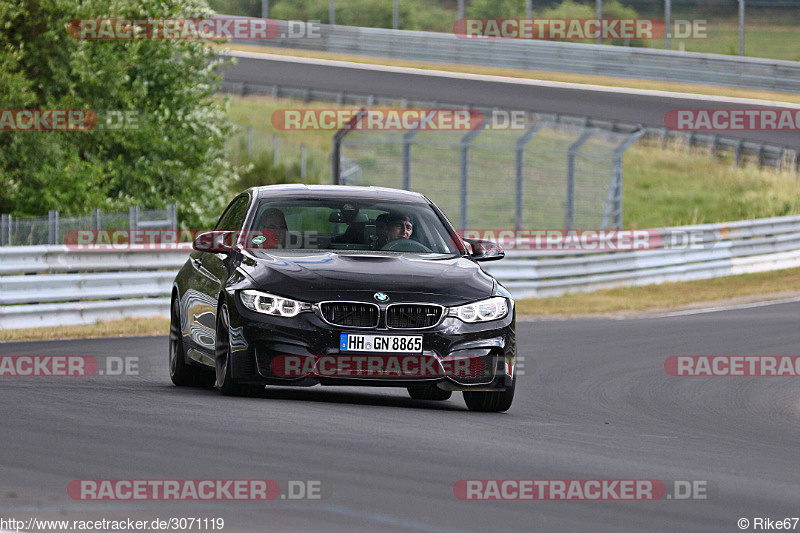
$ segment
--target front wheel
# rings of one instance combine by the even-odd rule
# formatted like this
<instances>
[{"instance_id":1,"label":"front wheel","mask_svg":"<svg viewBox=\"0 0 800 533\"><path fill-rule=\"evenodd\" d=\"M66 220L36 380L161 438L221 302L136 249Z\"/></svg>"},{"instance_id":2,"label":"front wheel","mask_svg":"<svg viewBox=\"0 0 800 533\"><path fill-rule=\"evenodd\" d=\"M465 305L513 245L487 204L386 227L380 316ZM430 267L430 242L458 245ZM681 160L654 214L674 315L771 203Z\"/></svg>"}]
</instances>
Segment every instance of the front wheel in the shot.
<instances>
[{"instance_id":1,"label":"front wheel","mask_svg":"<svg viewBox=\"0 0 800 533\"><path fill-rule=\"evenodd\" d=\"M177 298L172 300L170 318L169 351L169 372L172 382L177 386L186 386L190 387L201 386L206 386L208 381L205 377L205 373L199 368L189 365L185 359L185 353L183 345L182 330L180 316L180 306Z\"/></svg>"},{"instance_id":2,"label":"front wheel","mask_svg":"<svg viewBox=\"0 0 800 533\"><path fill-rule=\"evenodd\" d=\"M515 376L510 387L508 387L503 391L477 391L473 392L467 391L463 391L463 396L468 409L472 411L485 412L503 412L508 410L512 403L514 395L516 383L516 376Z\"/></svg>"},{"instance_id":3,"label":"front wheel","mask_svg":"<svg viewBox=\"0 0 800 533\"><path fill-rule=\"evenodd\" d=\"M248 396L255 395L263 391L263 387L259 386L242 385L236 380L232 378L231 371L231 349L229 335L229 316L227 307L224 303L219 310L217 320L215 353L216 365L216 381L215 385L223 395L232 396Z\"/></svg>"}]
</instances>

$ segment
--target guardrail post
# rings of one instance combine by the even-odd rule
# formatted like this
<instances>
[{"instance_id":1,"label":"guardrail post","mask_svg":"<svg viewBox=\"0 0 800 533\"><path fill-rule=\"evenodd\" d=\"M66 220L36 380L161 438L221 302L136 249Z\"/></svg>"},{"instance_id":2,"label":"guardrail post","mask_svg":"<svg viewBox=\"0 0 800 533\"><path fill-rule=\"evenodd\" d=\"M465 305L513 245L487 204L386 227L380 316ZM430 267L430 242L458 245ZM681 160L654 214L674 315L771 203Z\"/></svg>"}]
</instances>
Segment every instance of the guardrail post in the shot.
<instances>
[{"instance_id":1,"label":"guardrail post","mask_svg":"<svg viewBox=\"0 0 800 533\"><path fill-rule=\"evenodd\" d=\"M403 136L402 169L403 189L410 190L411 186L410 165L411 148L413 137L420 131L417 129L406 132Z\"/></svg>"},{"instance_id":2,"label":"guardrail post","mask_svg":"<svg viewBox=\"0 0 800 533\"><path fill-rule=\"evenodd\" d=\"M575 163L575 156L582 145L596 132L596 128L590 128L583 133L568 149L567 170L567 193L566 204L565 229L572 229L574 224L574 205L575 171L574 167Z\"/></svg>"},{"instance_id":3,"label":"guardrail post","mask_svg":"<svg viewBox=\"0 0 800 533\"><path fill-rule=\"evenodd\" d=\"M356 127L365 113L365 108L362 107L356 115L350 120L346 126L339 130L334 135L332 145L331 163L332 179L332 183L336 185L340 185L341 169L341 144L345 136Z\"/></svg>"},{"instance_id":4,"label":"guardrail post","mask_svg":"<svg viewBox=\"0 0 800 533\"><path fill-rule=\"evenodd\" d=\"M525 132L516 142L515 179L516 198L515 215L515 229L519 230L523 228L524 190L524 182L523 178L524 170L524 147L538 132L547 123L541 122L534 125Z\"/></svg>"},{"instance_id":5,"label":"guardrail post","mask_svg":"<svg viewBox=\"0 0 800 533\"><path fill-rule=\"evenodd\" d=\"M460 229L463 230L467 228L468 220L468 170L469 146L472 141L485 127L485 123L481 123L479 127L469 132L461 139L460 144L461 179L460 198Z\"/></svg>"},{"instance_id":6,"label":"guardrail post","mask_svg":"<svg viewBox=\"0 0 800 533\"><path fill-rule=\"evenodd\" d=\"M670 39L671 35L671 0L665 0L665 17L664 15L666 33L665 31L665 49L670 51L671 47L671 43Z\"/></svg>"}]
</instances>

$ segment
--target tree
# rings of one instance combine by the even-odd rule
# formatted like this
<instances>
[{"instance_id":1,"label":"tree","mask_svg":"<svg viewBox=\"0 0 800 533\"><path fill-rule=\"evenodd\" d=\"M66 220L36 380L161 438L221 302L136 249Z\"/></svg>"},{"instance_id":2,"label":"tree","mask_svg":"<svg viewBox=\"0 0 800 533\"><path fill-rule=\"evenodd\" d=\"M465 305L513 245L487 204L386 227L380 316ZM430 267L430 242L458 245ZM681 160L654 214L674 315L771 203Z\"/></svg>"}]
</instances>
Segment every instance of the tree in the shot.
<instances>
[{"instance_id":1,"label":"tree","mask_svg":"<svg viewBox=\"0 0 800 533\"><path fill-rule=\"evenodd\" d=\"M161 18L206 17L213 15L203 0L81 0L21 0L0 3L0 109L91 109L103 117L106 111L128 111L136 120L135 129L97 129L89 131L0 131L0 211L21 215L41 215L54 208L68 213L87 212L92 208L119 209L135 204L146 208L162 208L170 202L178 202L182 221L193 226L209 223L229 200L227 190L237 175L225 159L224 143L231 130L222 101L216 95L219 62L207 42L184 40L128 40L98 41L73 39L65 29L71 19L98 18Z\"/></svg>"}]
</instances>

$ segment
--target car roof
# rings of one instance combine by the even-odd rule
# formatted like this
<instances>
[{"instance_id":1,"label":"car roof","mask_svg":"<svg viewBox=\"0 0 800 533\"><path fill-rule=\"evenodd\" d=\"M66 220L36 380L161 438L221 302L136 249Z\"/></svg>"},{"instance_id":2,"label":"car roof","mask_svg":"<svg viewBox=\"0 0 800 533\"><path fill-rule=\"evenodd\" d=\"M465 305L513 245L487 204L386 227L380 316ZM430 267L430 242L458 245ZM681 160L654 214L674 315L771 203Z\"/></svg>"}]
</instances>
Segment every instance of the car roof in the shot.
<instances>
[{"instance_id":1,"label":"car roof","mask_svg":"<svg viewBox=\"0 0 800 533\"><path fill-rule=\"evenodd\" d=\"M398 189L369 186L321 185L291 184L280 184L253 188L258 198L295 198L299 197L322 198L347 198L377 200L390 200L428 204L427 199L420 193Z\"/></svg>"}]
</instances>

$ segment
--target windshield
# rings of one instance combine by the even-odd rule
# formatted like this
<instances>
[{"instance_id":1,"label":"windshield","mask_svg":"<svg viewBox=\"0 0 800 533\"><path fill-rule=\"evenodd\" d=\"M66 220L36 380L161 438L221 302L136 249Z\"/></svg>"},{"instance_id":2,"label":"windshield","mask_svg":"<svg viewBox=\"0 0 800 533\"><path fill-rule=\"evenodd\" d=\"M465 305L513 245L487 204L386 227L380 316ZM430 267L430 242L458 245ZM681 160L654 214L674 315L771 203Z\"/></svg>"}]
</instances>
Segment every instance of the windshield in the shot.
<instances>
[{"instance_id":1,"label":"windshield","mask_svg":"<svg viewBox=\"0 0 800 533\"><path fill-rule=\"evenodd\" d=\"M459 254L459 247L436 212L427 204L340 198L328 199L301 198L280 200L260 199L250 228L251 234L249 248L256 244L264 244L260 248L272 250L325 250L370 251L421 254Z\"/></svg>"}]
</instances>

